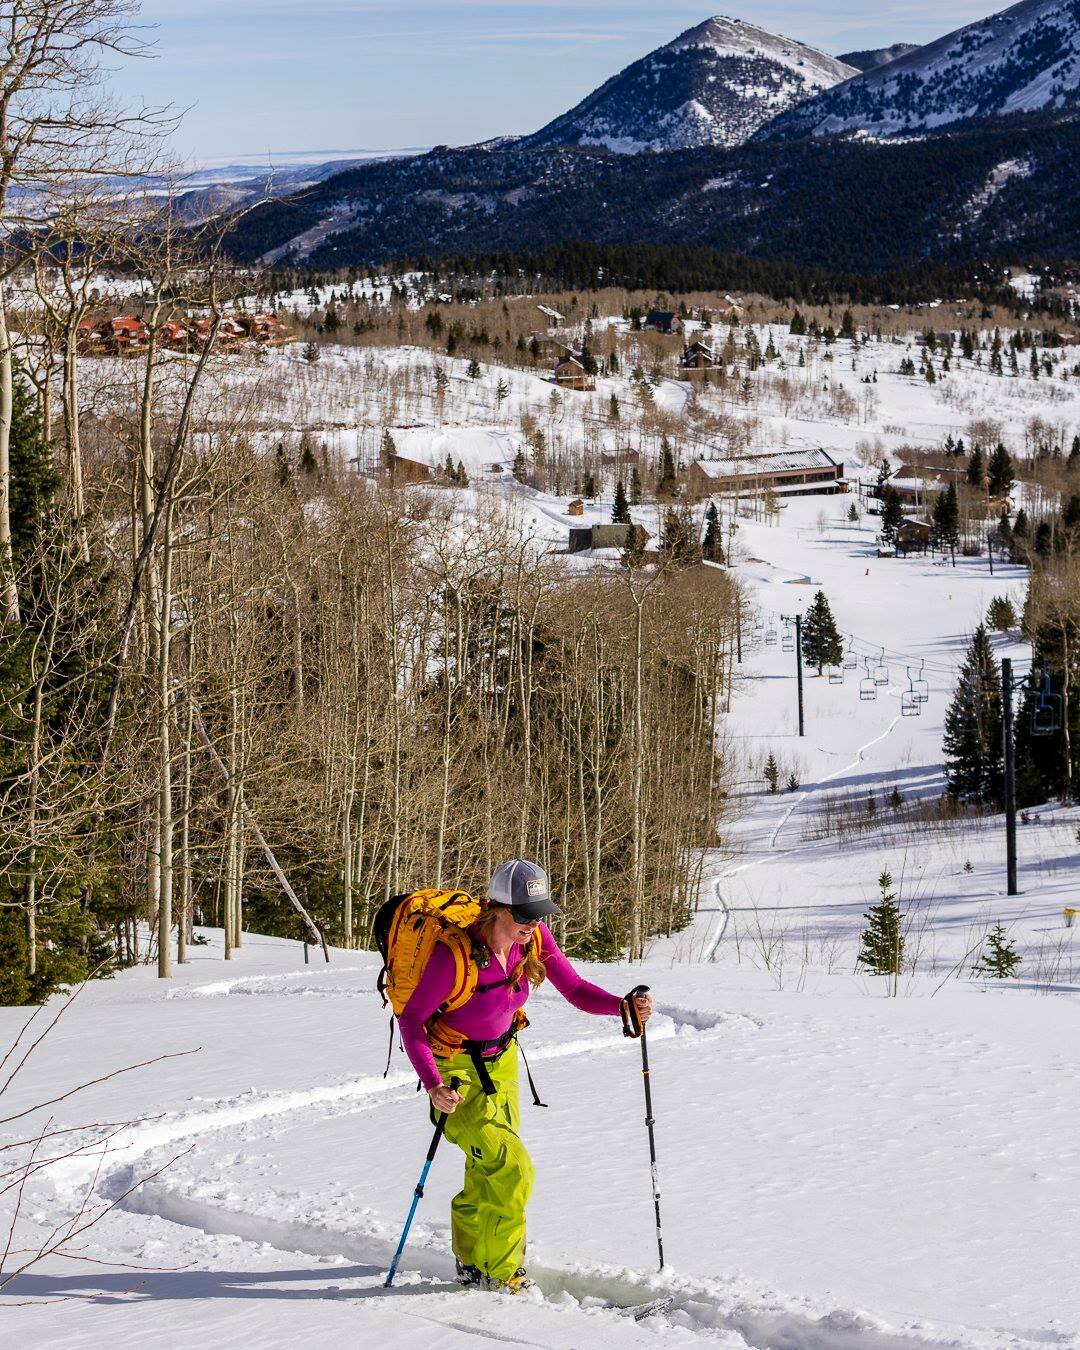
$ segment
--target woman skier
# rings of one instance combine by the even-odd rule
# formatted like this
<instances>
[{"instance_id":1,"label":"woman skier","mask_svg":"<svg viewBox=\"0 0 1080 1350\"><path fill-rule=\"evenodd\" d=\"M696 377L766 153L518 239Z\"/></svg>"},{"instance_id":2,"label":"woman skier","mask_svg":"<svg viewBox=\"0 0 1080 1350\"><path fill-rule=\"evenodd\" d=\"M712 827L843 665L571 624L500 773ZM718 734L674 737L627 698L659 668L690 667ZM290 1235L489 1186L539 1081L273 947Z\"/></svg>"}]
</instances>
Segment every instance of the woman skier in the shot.
<instances>
[{"instance_id":1,"label":"woman skier","mask_svg":"<svg viewBox=\"0 0 1080 1350\"><path fill-rule=\"evenodd\" d=\"M445 1136L466 1154L464 1186L452 1202L452 1246L461 1283L519 1293L530 1286L524 1267L526 1207L535 1175L531 1160L519 1137L518 1055L508 1054L525 1019L520 1011L533 990L547 979L575 1008L594 1015L622 1016L626 1001L582 979L566 959L542 919L561 912L551 899L547 875L536 863L518 859L500 865L491 878L487 906L469 931L478 942L481 969L473 997L452 1012L440 1013L455 980L455 962L447 948L437 945L399 1019L402 1043L436 1112L446 1112ZM653 1013L652 997L648 995L634 999L637 1017L643 1024Z\"/></svg>"}]
</instances>

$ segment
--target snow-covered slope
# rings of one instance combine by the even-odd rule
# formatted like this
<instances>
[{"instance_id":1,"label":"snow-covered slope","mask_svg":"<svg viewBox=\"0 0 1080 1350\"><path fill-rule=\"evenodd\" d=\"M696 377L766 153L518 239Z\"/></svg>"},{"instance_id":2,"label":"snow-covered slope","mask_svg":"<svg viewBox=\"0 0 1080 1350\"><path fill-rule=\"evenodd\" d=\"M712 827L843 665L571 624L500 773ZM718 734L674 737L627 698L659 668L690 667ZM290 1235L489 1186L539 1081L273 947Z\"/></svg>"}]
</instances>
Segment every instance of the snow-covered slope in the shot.
<instances>
[{"instance_id":1,"label":"snow-covered slope","mask_svg":"<svg viewBox=\"0 0 1080 1350\"><path fill-rule=\"evenodd\" d=\"M1023 0L1011 8L965 27L821 95L801 107L788 112L761 133L761 140L865 131L884 136L932 129L970 119L1076 106L1080 95L1080 0Z\"/></svg>"},{"instance_id":2,"label":"snow-covered slope","mask_svg":"<svg viewBox=\"0 0 1080 1350\"><path fill-rule=\"evenodd\" d=\"M715 17L695 27L626 68L572 109L523 141L524 145L541 146L568 144L601 145L626 154L711 145L736 146L784 110L851 77L857 71L831 56L738 19Z\"/></svg>"},{"instance_id":3,"label":"snow-covered slope","mask_svg":"<svg viewBox=\"0 0 1080 1350\"><path fill-rule=\"evenodd\" d=\"M915 44L899 42L883 48L861 50L841 54L838 59L860 71L865 72L887 64L919 49Z\"/></svg>"}]
</instances>

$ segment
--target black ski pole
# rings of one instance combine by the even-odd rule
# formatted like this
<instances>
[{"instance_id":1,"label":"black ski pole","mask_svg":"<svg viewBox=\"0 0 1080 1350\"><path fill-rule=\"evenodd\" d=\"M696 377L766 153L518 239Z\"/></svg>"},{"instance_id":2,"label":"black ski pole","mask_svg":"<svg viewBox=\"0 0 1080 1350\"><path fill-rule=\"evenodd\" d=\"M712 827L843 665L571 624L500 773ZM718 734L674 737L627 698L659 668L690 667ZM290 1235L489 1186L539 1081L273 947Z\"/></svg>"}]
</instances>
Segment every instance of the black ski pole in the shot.
<instances>
[{"instance_id":1,"label":"black ski pole","mask_svg":"<svg viewBox=\"0 0 1080 1350\"><path fill-rule=\"evenodd\" d=\"M646 1029L638 1014L634 1000L649 993L649 986L640 985L631 990L624 1000L623 1017L624 1035L640 1039L646 1112L645 1122L648 1130L653 1197L655 1210L656 1228L660 1271L664 1269L664 1261L660 1205L660 1195L655 1144L654 1125L647 1044Z\"/></svg>"},{"instance_id":2,"label":"black ski pole","mask_svg":"<svg viewBox=\"0 0 1080 1350\"><path fill-rule=\"evenodd\" d=\"M447 1112L439 1113L434 1134L427 1153L425 1163L413 1195L413 1199L401 1237L385 1282L385 1287L391 1287L400 1261L417 1207L424 1194L424 1187L440 1141L444 1132L447 1119ZM456 1091L461 1081L457 1078L452 1078L450 1085L451 1091Z\"/></svg>"}]
</instances>

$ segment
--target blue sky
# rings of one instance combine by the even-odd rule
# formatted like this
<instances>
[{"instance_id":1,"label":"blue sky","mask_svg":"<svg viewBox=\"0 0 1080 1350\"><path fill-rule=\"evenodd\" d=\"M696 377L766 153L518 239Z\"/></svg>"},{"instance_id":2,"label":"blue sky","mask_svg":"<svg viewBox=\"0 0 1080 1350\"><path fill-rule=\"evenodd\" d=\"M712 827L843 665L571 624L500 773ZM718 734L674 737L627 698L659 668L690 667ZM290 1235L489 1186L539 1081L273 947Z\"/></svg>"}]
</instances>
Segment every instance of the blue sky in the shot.
<instances>
[{"instance_id":1,"label":"blue sky","mask_svg":"<svg viewBox=\"0 0 1080 1350\"><path fill-rule=\"evenodd\" d=\"M899 41L924 42L1003 7L992 0L956 0L945 5L913 0L874 5L862 0L766 0L718 9L682 0L143 0L143 17L157 57L116 70L111 78L122 95L188 108L176 145L181 154L204 160L282 152L459 144L496 135L534 130L630 62L714 13L728 13L834 53Z\"/></svg>"}]
</instances>

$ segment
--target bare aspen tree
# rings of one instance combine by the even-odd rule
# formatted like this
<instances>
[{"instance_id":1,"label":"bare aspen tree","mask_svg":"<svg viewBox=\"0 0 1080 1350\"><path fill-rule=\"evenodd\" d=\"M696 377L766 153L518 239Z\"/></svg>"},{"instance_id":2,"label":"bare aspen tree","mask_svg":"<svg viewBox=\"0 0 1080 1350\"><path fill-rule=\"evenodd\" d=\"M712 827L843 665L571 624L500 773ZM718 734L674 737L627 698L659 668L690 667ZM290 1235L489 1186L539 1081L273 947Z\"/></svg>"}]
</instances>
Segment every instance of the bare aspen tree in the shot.
<instances>
[{"instance_id":1,"label":"bare aspen tree","mask_svg":"<svg viewBox=\"0 0 1080 1350\"><path fill-rule=\"evenodd\" d=\"M114 54L135 55L144 50L130 25L137 7L129 0L8 0L0 14L0 231L9 240L20 226L35 227L48 213L48 203L70 188L73 181L131 168L116 155L118 137L128 146L132 135L149 135L166 125L161 115L145 109L125 113L103 95L104 61ZM10 451L13 349L10 330L8 282L26 262L25 254L8 246L0 260L0 606L8 619L19 619L19 603L13 568L10 510Z\"/></svg>"}]
</instances>

